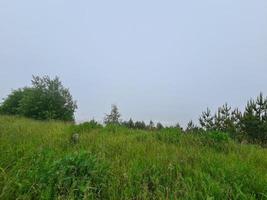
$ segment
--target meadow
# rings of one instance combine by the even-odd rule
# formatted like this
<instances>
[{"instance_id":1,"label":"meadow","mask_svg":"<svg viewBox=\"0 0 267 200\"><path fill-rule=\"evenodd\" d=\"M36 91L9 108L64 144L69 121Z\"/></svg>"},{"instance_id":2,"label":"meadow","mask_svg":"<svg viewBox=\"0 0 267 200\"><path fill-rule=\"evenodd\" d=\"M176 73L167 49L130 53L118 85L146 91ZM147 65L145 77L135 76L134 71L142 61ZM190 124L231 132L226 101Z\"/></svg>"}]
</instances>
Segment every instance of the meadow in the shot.
<instances>
[{"instance_id":1,"label":"meadow","mask_svg":"<svg viewBox=\"0 0 267 200\"><path fill-rule=\"evenodd\" d=\"M37 121L20 117L0 116L0 199L112 199L116 200L123 199L205 199L209 200L244 199L267 199L267 149L256 145L236 143L224 133L214 132L203 134L182 134L178 129L168 128L161 130L149 131L128 129L122 126L111 125L104 127L91 125L81 126L74 125L70 123ZM71 142L71 137L74 132L78 132L80 136L78 143Z\"/></svg>"}]
</instances>

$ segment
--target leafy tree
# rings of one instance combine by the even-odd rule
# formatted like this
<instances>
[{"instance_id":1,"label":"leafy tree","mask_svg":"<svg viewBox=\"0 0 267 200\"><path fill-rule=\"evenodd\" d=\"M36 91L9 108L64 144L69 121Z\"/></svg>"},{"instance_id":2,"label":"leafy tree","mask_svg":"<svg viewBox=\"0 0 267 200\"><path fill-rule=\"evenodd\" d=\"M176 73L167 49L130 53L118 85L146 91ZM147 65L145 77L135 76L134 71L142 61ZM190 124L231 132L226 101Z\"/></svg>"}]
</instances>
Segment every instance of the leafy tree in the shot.
<instances>
[{"instance_id":1,"label":"leafy tree","mask_svg":"<svg viewBox=\"0 0 267 200\"><path fill-rule=\"evenodd\" d=\"M32 83L32 87L25 88L16 90L11 93L4 101L1 106L1 113L6 114L15 114L32 118L44 120L49 119L69 121L74 121L74 113L77 106L76 102L73 100L71 95L68 89L64 88L58 77L52 79L48 76L41 77L37 76L33 76Z\"/></svg>"},{"instance_id":2,"label":"leafy tree","mask_svg":"<svg viewBox=\"0 0 267 200\"><path fill-rule=\"evenodd\" d=\"M118 110L118 107L116 105L112 105L111 108L111 112L110 114L106 114L105 118L104 119L104 123L107 124L120 124L120 119L121 115Z\"/></svg>"},{"instance_id":3,"label":"leafy tree","mask_svg":"<svg viewBox=\"0 0 267 200\"><path fill-rule=\"evenodd\" d=\"M17 115L21 114L19 112L20 102L21 100L24 96L26 92L27 89L28 91L28 88L22 88L24 89L20 89L12 91L12 93L8 95L8 96L4 101L0 107L0 113L4 114L13 115Z\"/></svg>"}]
</instances>

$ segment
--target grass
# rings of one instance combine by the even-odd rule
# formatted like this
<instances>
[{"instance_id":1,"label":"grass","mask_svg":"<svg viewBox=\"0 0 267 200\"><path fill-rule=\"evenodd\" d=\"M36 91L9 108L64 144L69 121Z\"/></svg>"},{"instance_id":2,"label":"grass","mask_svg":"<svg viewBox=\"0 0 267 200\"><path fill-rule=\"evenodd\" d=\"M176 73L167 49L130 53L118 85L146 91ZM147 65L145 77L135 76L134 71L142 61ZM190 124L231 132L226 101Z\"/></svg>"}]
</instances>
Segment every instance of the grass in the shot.
<instances>
[{"instance_id":1,"label":"grass","mask_svg":"<svg viewBox=\"0 0 267 200\"><path fill-rule=\"evenodd\" d=\"M117 200L122 199L214 199L267 199L267 150L258 146L238 144L228 138L222 133L209 133L205 135L184 135L173 129L168 129L153 132L137 130L130 130L122 127L110 126L104 128L100 126L93 126L78 128L70 124L59 122L41 122L23 118L0 116L0 199L113 199ZM75 144L70 142L71 134L75 130L79 130L80 138L79 143Z\"/></svg>"}]
</instances>

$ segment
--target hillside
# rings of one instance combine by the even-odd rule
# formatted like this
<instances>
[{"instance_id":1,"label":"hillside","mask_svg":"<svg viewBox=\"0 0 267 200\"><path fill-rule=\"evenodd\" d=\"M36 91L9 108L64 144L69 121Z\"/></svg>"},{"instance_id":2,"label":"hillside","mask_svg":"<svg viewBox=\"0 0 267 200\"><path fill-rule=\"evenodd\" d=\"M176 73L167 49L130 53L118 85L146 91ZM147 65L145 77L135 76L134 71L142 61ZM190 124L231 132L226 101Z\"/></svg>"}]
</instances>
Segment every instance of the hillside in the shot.
<instances>
[{"instance_id":1,"label":"hillside","mask_svg":"<svg viewBox=\"0 0 267 200\"><path fill-rule=\"evenodd\" d=\"M223 199L267 199L267 150L257 146L236 143L222 137L215 137L211 134L206 136L183 134L174 129L165 129L161 131L150 131L132 130L122 127L114 126L102 127L87 127L79 129L68 123L56 122L41 122L23 118L0 116L0 199L117 199ZM70 141L71 136L74 131L78 131L80 136L79 141L76 145Z\"/></svg>"}]
</instances>

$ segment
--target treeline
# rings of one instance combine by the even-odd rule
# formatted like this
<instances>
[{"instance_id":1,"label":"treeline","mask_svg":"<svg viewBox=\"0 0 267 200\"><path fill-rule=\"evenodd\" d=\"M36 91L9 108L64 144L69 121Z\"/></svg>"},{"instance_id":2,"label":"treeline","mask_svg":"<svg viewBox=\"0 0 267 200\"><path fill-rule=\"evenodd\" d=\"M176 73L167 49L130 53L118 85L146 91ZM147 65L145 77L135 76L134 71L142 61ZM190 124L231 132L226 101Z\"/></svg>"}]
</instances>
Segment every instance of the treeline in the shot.
<instances>
[{"instance_id":1,"label":"treeline","mask_svg":"<svg viewBox=\"0 0 267 200\"><path fill-rule=\"evenodd\" d=\"M238 108L232 109L227 103L217 109L217 111L213 114L209 108L200 115L199 122L199 126L190 121L184 130L178 123L174 126L164 126L159 122L155 124L152 120L147 124L143 121L134 121L131 119L127 121L123 121L116 105L113 105L110 114L106 114L104 121L106 125L111 124L115 124L132 129L154 130L158 130L166 128L173 128L185 133L202 134L208 131L219 131L228 133L232 138L238 141L246 141L252 143L257 143L263 145L267 145L267 98L261 93L254 101L253 99L249 100L244 111L242 113ZM70 121L74 122L74 113L77 108L76 100L74 101L68 89L63 86L58 77L52 79L47 76L41 77L37 76L33 76L31 87L26 87L15 90L0 104L0 114L11 115L17 115L40 120L57 120ZM100 127L102 125L94 121L90 121L87 125L94 127Z\"/></svg>"},{"instance_id":2,"label":"treeline","mask_svg":"<svg viewBox=\"0 0 267 200\"><path fill-rule=\"evenodd\" d=\"M128 128L132 129L155 130L159 130L165 128L175 128L184 133L201 134L212 131L218 131L227 133L234 139L240 142L244 142L255 143L263 145L267 145L267 97L264 97L262 93L254 100L253 99L249 100L246 106L244 111L242 112L237 108L233 109L226 103L222 106L218 108L214 115L209 108L200 115L199 121L199 125L195 125L192 120L189 122L184 130L178 123L174 126L167 126L165 127L159 122L155 125L153 121L150 121L148 125L143 121L138 121L134 122L131 118L129 121L124 121L120 120L120 114L116 105L112 105L111 113L107 115L104 120L105 124L115 124L122 125Z\"/></svg>"},{"instance_id":3,"label":"treeline","mask_svg":"<svg viewBox=\"0 0 267 200\"><path fill-rule=\"evenodd\" d=\"M116 105L112 105L110 114L106 114L105 119L104 117L104 122L106 125L111 124L115 124L124 126L131 129L151 130L159 130L165 128L178 128L181 130L183 130L179 123L178 123L174 126L165 126L165 127L159 122L155 124L153 121L150 121L149 124L147 124L143 121L133 121L130 117L130 120L128 121L124 121L120 119L121 115L118 110L118 108Z\"/></svg>"},{"instance_id":4,"label":"treeline","mask_svg":"<svg viewBox=\"0 0 267 200\"><path fill-rule=\"evenodd\" d=\"M219 107L217 111L213 115L210 110L210 108L203 112L199 120L202 129L207 131L214 130L226 132L230 134L234 138L240 141L245 140L254 143L267 144L267 98L261 93L255 100L252 99L248 101L244 111L242 113L238 108L232 109L227 103L220 107Z\"/></svg>"}]
</instances>

